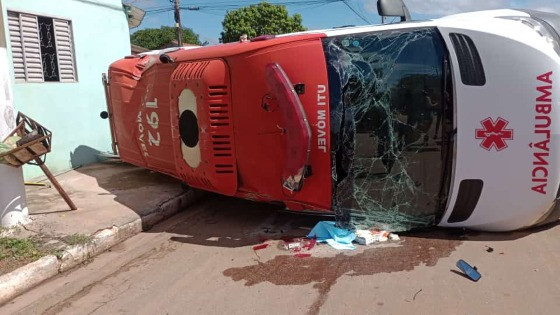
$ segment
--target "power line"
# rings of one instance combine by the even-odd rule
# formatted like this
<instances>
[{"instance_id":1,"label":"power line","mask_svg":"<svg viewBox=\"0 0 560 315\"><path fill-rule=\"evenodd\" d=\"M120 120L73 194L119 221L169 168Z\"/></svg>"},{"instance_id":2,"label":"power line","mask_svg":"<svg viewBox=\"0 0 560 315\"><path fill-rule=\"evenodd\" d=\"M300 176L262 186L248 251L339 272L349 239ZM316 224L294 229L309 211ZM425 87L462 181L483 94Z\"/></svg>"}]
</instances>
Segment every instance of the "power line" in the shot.
<instances>
[{"instance_id":1,"label":"power line","mask_svg":"<svg viewBox=\"0 0 560 315\"><path fill-rule=\"evenodd\" d=\"M237 9L252 5L259 4L253 0L239 1L233 2L227 1L222 1L207 3L209 2L189 2L189 6L181 6L179 10L192 11L201 11L199 12L210 11L219 12ZM352 11L355 15L368 24L372 24L372 22L363 14L354 8L354 6L349 3L349 0L287 0L283 1L268 2L271 4L276 5L281 5L293 7L317 7L339 2L341 2ZM163 6L148 8L145 9L146 14L155 14L174 11L174 7L172 5L168 6Z\"/></svg>"},{"instance_id":2,"label":"power line","mask_svg":"<svg viewBox=\"0 0 560 315\"><path fill-rule=\"evenodd\" d=\"M341 1L351 10L359 17L368 24L372 24L369 20L360 13L353 8L346 0Z\"/></svg>"},{"instance_id":3,"label":"power line","mask_svg":"<svg viewBox=\"0 0 560 315\"><path fill-rule=\"evenodd\" d=\"M190 3L189 6L182 6L181 9L194 11L210 9L208 10L224 10L241 8L249 5L253 5L257 3L251 2L238 2L236 3L223 3L225 4L213 3L210 4L206 3ZM276 5L293 6L307 6L321 4L319 5L324 5L332 3L344 1L342 0L308 0L306 1L289 1L277 2L271 3ZM145 13L156 13L170 11L174 9L170 6L163 7L154 7L145 9Z\"/></svg>"}]
</instances>

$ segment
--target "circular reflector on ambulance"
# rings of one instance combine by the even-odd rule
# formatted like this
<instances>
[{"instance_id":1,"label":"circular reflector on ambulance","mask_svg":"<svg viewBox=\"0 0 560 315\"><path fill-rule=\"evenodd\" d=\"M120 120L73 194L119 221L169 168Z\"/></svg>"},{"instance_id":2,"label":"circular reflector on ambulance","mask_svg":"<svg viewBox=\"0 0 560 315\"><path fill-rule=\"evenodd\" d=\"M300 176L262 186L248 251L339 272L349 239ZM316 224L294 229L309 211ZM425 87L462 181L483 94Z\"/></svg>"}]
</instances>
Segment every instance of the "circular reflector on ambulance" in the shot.
<instances>
[{"instance_id":1,"label":"circular reflector on ambulance","mask_svg":"<svg viewBox=\"0 0 560 315\"><path fill-rule=\"evenodd\" d=\"M179 131L181 139L181 148L183 159L191 168L197 168L201 161L201 154L199 144L199 132L196 97L190 89L184 89L181 93L178 100L179 124Z\"/></svg>"}]
</instances>

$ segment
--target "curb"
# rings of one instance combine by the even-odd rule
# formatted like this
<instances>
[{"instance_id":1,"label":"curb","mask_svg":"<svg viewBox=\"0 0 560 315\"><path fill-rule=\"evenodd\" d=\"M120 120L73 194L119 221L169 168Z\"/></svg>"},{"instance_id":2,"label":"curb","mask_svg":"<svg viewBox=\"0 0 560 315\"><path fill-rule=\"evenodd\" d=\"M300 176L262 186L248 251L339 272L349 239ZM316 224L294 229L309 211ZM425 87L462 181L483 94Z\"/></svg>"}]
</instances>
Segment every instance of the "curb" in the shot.
<instances>
[{"instance_id":1,"label":"curb","mask_svg":"<svg viewBox=\"0 0 560 315\"><path fill-rule=\"evenodd\" d=\"M26 265L0 277L0 305L4 304L12 299L16 296L41 283L41 282L58 274L58 260L56 256L50 255L41 258L36 261Z\"/></svg>"},{"instance_id":2,"label":"curb","mask_svg":"<svg viewBox=\"0 0 560 315\"><path fill-rule=\"evenodd\" d=\"M192 189L189 190L164 202L158 206L148 214L133 221L120 226L116 226L98 231L93 236L92 241L86 244L70 246L65 249L60 259L52 255L45 256L36 261L21 267L7 274L0 276L0 307L17 296L29 290L44 281L58 274L68 270L100 254L115 245L143 231L147 230L157 223L173 215L188 206L203 198L206 194L205 192Z\"/></svg>"}]
</instances>

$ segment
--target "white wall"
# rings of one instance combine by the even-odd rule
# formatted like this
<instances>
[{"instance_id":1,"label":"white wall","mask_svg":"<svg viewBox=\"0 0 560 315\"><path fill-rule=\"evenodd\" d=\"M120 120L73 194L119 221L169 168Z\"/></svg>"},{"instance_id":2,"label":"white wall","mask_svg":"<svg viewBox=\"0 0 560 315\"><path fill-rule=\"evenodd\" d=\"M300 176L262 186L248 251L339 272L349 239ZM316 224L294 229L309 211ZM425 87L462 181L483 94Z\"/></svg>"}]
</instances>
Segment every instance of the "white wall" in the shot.
<instances>
[{"instance_id":1,"label":"white wall","mask_svg":"<svg viewBox=\"0 0 560 315\"><path fill-rule=\"evenodd\" d=\"M22 170L21 168L15 168L0 164L0 226L5 227L16 225L20 223L25 223L28 219L28 210L26 206L25 193ZM11 85L11 81L8 70L8 57L6 49L6 44L3 18L0 14L0 141L2 141L15 126L15 121L13 103L13 97ZM2 12L2 4L0 1L0 12Z\"/></svg>"}]
</instances>

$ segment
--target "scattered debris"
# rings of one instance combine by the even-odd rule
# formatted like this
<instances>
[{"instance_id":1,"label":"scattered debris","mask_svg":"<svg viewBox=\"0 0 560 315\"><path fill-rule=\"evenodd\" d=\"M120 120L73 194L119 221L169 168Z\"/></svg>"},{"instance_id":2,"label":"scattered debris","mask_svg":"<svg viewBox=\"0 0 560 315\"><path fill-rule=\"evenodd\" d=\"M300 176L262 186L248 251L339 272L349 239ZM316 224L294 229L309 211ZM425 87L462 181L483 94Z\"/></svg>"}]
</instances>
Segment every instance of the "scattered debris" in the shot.
<instances>
[{"instance_id":1,"label":"scattered debris","mask_svg":"<svg viewBox=\"0 0 560 315\"><path fill-rule=\"evenodd\" d=\"M481 274L477 271L476 265L475 267L473 267L463 260L461 259L457 261L456 265L467 277L476 282L477 281L481 278Z\"/></svg>"},{"instance_id":2,"label":"scattered debris","mask_svg":"<svg viewBox=\"0 0 560 315\"><path fill-rule=\"evenodd\" d=\"M311 250L316 244L317 240L315 237L309 240L307 238L302 247L307 250Z\"/></svg>"},{"instance_id":3,"label":"scattered debris","mask_svg":"<svg viewBox=\"0 0 560 315\"><path fill-rule=\"evenodd\" d=\"M399 241L400 239L398 235L382 230L357 230L354 232L350 230L338 228L334 221L321 221L316 224L306 237L294 237L286 236L282 238L284 249L294 253L296 258L303 258L310 257L311 253L304 253L313 249L318 242L326 243L337 250L348 249L352 250L356 247L351 243L356 242L363 245L369 245L376 242ZM269 239L260 233L257 238L261 244L253 246L253 251L261 250L270 246L266 243ZM269 232L270 228L265 228L265 233Z\"/></svg>"},{"instance_id":4,"label":"scattered debris","mask_svg":"<svg viewBox=\"0 0 560 315\"><path fill-rule=\"evenodd\" d=\"M307 236L309 238L315 237L317 242L325 242L334 248L339 250L346 249L356 249L352 242L355 242L362 245L369 245L378 242L385 242L389 240L395 241L399 241L400 239L398 235L384 230L366 229L357 230L354 232L349 230L338 228L333 221L321 221L315 225L315 226Z\"/></svg>"},{"instance_id":5,"label":"scattered debris","mask_svg":"<svg viewBox=\"0 0 560 315\"><path fill-rule=\"evenodd\" d=\"M356 237L355 241L362 245L369 245L373 243L380 242L385 242L389 240L396 241L400 240L399 235L391 233L387 231L369 230L356 230Z\"/></svg>"},{"instance_id":6,"label":"scattered debris","mask_svg":"<svg viewBox=\"0 0 560 315\"><path fill-rule=\"evenodd\" d=\"M333 221L319 221L307 236L309 238L316 238L316 242L325 242L334 248L340 250L345 249L349 249L353 250L356 247L351 243L356 239L356 234L352 231L336 227L335 222Z\"/></svg>"},{"instance_id":7,"label":"scattered debris","mask_svg":"<svg viewBox=\"0 0 560 315\"><path fill-rule=\"evenodd\" d=\"M261 250L266 248L270 245L266 243L265 244L261 244L259 245L253 246L253 250Z\"/></svg>"},{"instance_id":8,"label":"scattered debris","mask_svg":"<svg viewBox=\"0 0 560 315\"><path fill-rule=\"evenodd\" d=\"M313 249L316 243L316 238L309 239L307 238L290 238L284 240L284 248L287 250L298 253L295 256L299 258L303 258L311 256L311 254L304 254L300 251L309 251Z\"/></svg>"},{"instance_id":9,"label":"scattered debris","mask_svg":"<svg viewBox=\"0 0 560 315\"><path fill-rule=\"evenodd\" d=\"M388 240L388 232L384 231L359 230L357 230L356 233L356 237L355 241L360 244L363 245L369 245L375 242L384 242Z\"/></svg>"},{"instance_id":10,"label":"scattered debris","mask_svg":"<svg viewBox=\"0 0 560 315\"><path fill-rule=\"evenodd\" d=\"M284 247L287 250L298 252L300 251L302 247L301 244L300 239L294 239L288 242L285 242Z\"/></svg>"}]
</instances>

